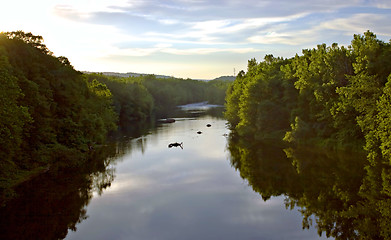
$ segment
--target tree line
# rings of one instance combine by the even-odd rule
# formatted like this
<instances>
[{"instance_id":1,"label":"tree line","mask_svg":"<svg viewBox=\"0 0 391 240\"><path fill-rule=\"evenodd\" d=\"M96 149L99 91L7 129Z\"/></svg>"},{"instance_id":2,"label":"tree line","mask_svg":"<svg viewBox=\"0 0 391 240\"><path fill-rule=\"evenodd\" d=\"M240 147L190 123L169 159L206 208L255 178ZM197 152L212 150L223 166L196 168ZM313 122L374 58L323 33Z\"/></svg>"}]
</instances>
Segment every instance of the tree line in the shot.
<instances>
[{"instance_id":1,"label":"tree line","mask_svg":"<svg viewBox=\"0 0 391 240\"><path fill-rule=\"evenodd\" d=\"M355 35L349 46L341 47L336 44L329 46L322 44L312 49L303 50L302 55L287 59L266 55L263 61L258 63L254 58L248 61L247 72L241 71L234 82L227 91L225 115L235 138L235 144L230 143L233 166L241 171L242 177L248 179L254 190L261 193L264 199L283 194L287 195L287 207L300 207L303 215L303 227L309 228L314 214L319 234L324 233L337 239L389 239L391 235L389 226L391 199L391 72L391 42L386 43L378 39L374 33L368 31L361 35ZM343 158L333 157L328 160L319 160L314 151L312 156L301 153L310 147L322 152L336 149L339 154L353 151L364 155L364 162L359 156L348 162ZM278 160L269 160L274 153L267 151L271 146L261 147L265 143L277 141L282 145L289 146L282 155L286 155L292 161ZM305 181L303 190L298 188ZM262 174L256 174L259 168Z\"/></svg>"},{"instance_id":2,"label":"tree line","mask_svg":"<svg viewBox=\"0 0 391 240\"><path fill-rule=\"evenodd\" d=\"M108 132L116 128L117 115L112 106L112 95L105 85L87 79L82 73L75 71L66 57L56 57L44 46L42 37L20 31L0 34L0 76L1 80L0 89L0 176L1 180L0 187L3 196L8 194L6 189L29 177L34 173L50 169L79 166L86 161L89 146L93 143L102 144Z\"/></svg>"},{"instance_id":3,"label":"tree line","mask_svg":"<svg viewBox=\"0 0 391 240\"><path fill-rule=\"evenodd\" d=\"M209 101L216 103L223 104L228 83L220 81L206 82L171 78L167 79L158 79L154 76L150 76L123 78L109 77L101 74L84 74L75 70L68 59L64 56L56 57L46 46L43 42L43 37L21 31L0 33L0 187L3 196L8 193L5 189L27 179L35 173L50 169L66 169L79 167L89 159L90 149L93 145L99 145L104 143L108 134L116 129L121 125L132 124L168 114L164 111L171 109L178 104L184 104L196 101Z\"/></svg>"},{"instance_id":4,"label":"tree line","mask_svg":"<svg viewBox=\"0 0 391 240\"><path fill-rule=\"evenodd\" d=\"M313 49L305 49L301 54L289 59L277 58L272 55L266 55L264 61L257 63L255 59L248 60L247 72L241 71L234 82L227 91L225 115L231 128L240 136L254 138L259 140L276 139L299 145L321 146L326 148L351 150L364 149L368 151L370 158L382 157L391 160L391 140L389 120L391 109L390 101L391 75L391 45L378 39L374 33L368 31L361 35L355 35L348 47L339 47L337 43L330 46L322 44Z\"/></svg>"},{"instance_id":5,"label":"tree line","mask_svg":"<svg viewBox=\"0 0 391 240\"><path fill-rule=\"evenodd\" d=\"M231 81L219 80L203 81L188 79L172 78L158 78L154 75L146 75L135 77L123 77L109 76L99 73L86 74L89 81L97 81L106 85L113 95L114 107L119 116L119 125L125 125L133 121L143 121L149 118L167 118L177 106L192 103L206 101L212 104L224 105L226 91Z\"/></svg>"}]
</instances>

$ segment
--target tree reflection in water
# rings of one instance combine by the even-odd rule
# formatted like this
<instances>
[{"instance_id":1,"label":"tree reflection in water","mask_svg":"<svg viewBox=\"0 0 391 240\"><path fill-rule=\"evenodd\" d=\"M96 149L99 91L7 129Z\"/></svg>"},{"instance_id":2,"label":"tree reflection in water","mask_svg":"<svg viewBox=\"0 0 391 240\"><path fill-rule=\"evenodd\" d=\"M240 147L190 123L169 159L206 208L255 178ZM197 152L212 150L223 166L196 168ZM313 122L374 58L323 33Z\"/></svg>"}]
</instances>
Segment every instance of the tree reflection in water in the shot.
<instances>
[{"instance_id":1,"label":"tree reflection in water","mask_svg":"<svg viewBox=\"0 0 391 240\"><path fill-rule=\"evenodd\" d=\"M336 239L391 239L391 172L387 164L381 163L370 165L365 156L352 154L321 153L295 149L284 149L275 144L248 142L242 139L238 139L231 135L229 141L228 148L231 154L231 165L240 172L241 177L266 201L273 196L286 195L285 203L287 208L292 210L297 207L303 216L303 229L308 228L313 225L317 228L319 235L325 234Z\"/></svg>"},{"instance_id":2,"label":"tree reflection in water","mask_svg":"<svg viewBox=\"0 0 391 240\"><path fill-rule=\"evenodd\" d=\"M144 152L148 144L147 139L141 136L152 133L157 134L152 121L120 127L120 131L112 135L112 144L95 148L88 163L76 169L61 170L55 170L56 166L52 166L48 172L37 177L19 186L15 190L16 196L12 199L5 202L4 206L0 207L0 239L64 239L68 234L68 229L76 231L77 225L88 218L87 207L94 194L102 194L104 190L110 186L115 177L115 164L123 160L121 156L125 154L131 154L132 150L139 149ZM195 117L205 114L214 114L222 116L222 108L206 110L205 111L192 113ZM174 117L189 116L186 113L178 112ZM2 198L0 203L4 203Z\"/></svg>"},{"instance_id":3,"label":"tree reflection in water","mask_svg":"<svg viewBox=\"0 0 391 240\"><path fill-rule=\"evenodd\" d=\"M117 149L115 145L110 145L99 148L92 152L91 159L88 164L77 169L72 169L65 172L50 171L35 178L19 186L16 190L16 197L8 201L0 210L1 219L0 222L0 239L61 239L66 237L69 229L75 231L77 224L88 218L86 211L86 207L95 192L99 194L110 185L114 178L114 170L112 167L112 161L119 151Z\"/></svg>"}]
</instances>

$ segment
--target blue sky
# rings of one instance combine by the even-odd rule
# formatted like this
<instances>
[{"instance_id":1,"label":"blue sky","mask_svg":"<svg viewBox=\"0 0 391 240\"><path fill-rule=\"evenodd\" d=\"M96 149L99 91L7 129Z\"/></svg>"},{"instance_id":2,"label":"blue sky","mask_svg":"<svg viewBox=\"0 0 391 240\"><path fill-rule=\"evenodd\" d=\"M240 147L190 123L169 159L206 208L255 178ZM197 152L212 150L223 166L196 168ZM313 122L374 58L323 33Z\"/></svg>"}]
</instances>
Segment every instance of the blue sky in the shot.
<instances>
[{"instance_id":1,"label":"blue sky","mask_svg":"<svg viewBox=\"0 0 391 240\"><path fill-rule=\"evenodd\" d=\"M56 56L66 56L78 71L97 71L134 72L166 75L185 78L210 79L223 75L232 75L240 70L246 70L247 60L255 57L259 62L267 54L289 58L307 48L312 48L321 43L331 44L335 42L341 45L349 45L354 34L361 34L367 30L374 32L381 40L388 42L391 38L391 0L385 0L248 0L217 0L213 1L195 0L170 0L166 1L146 0L15 0L0 2L0 31L10 31L21 30L43 36L46 44Z\"/></svg>"}]
</instances>

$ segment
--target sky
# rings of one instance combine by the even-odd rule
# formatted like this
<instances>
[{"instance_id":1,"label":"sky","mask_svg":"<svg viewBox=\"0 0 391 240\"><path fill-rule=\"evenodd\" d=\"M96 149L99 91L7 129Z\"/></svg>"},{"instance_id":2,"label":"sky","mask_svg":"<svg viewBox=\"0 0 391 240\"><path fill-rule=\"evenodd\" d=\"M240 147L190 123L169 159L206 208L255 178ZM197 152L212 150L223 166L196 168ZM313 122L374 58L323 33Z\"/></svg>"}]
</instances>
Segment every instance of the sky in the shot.
<instances>
[{"instance_id":1,"label":"sky","mask_svg":"<svg viewBox=\"0 0 391 240\"><path fill-rule=\"evenodd\" d=\"M362 34L369 29L380 39L388 43L391 38L391 0L215 0L211 1L201 0L169 0L165 1L149 0L14 0L0 2L0 32L21 30L42 36L47 47L57 56L66 56L77 70L81 71L159 74L182 78L203 79L213 79L217 77L237 74L241 70L246 70L248 60L254 58L261 62L266 54L272 54L276 57L289 58L301 53L303 49L313 48L322 43L329 45L336 42L341 46L349 46L354 34Z\"/></svg>"}]
</instances>

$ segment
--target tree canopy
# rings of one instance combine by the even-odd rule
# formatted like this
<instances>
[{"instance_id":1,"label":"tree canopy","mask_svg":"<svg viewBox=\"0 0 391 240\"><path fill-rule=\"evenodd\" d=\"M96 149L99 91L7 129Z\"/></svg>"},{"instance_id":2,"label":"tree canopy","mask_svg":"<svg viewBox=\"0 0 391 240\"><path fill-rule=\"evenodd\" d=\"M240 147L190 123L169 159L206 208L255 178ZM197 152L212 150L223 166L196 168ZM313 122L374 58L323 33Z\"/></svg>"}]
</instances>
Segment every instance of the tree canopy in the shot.
<instances>
[{"instance_id":1,"label":"tree canopy","mask_svg":"<svg viewBox=\"0 0 391 240\"><path fill-rule=\"evenodd\" d=\"M49 166L55 168L80 166L87 158L88 145L92 143L98 144L103 143L108 132L115 129L117 116L112 105L112 95L104 84L89 82L83 74L73 69L68 60L64 57L57 58L44 46L42 37L20 32L0 33L0 112L0 141L1 145L0 152L1 164L0 168L1 188L9 185L24 173Z\"/></svg>"},{"instance_id":2,"label":"tree canopy","mask_svg":"<svg viewBox=\"0 0 391 240\"><path fill-rule=\"evenodd\" d=\"M391 235L389 225L390 221L391 191L391 130L390 126L391 110L391 42L386 43L378 39L374 33L368 31L361 35L355 35L349 47L339 47L336 43L329 46L322 44L312 49L303 49L302 54L289 59L278 58L268 55L258 64L255 59L249 60L247 72L240 72L233 85L227 90L225 115L233 132L246 142L259 144L259 140L263 141L272 139L287 143L294 149L285 152L292 161L287 163L297 167L296 173L282 162L276 163L262 162L260 168L247 160L253 156L263 158L274 154L264 154L265 149L241 147L232 147L233 166L241 169L241 175L249 181L256 191L261 193L264 198L280 194L288 195L287 205L292 207L297 206L301 207L304 218L302 226L307 227L311 224L311 216L315 215L318 230L338 239L389 239ZM303 158L297 150L308 147L320 149L344 150L362 153L367 156L367 161L363 163L357 158L347 163L342 160L329 160L333 164L319 167L310 165L321 163L316 156ZM275 179L262 179L261 183L256 179L258 175L269 176L269 172L278 169L289 169L283 173L279 172L271 175L278 175L278 184L274 183ZM309 179L313 182L319 181L315 189L311 189L312 183L290 187L289 182L301 183ZM256 174L251 171L261 168L262 174ZM328 178L334 178L327 182L321 182ZM359 175L349 174L355 170ZM306 177L304 171L308 171L308 179ZM362 175L362 179L353 179Z\"/></svg>"},{"instance_id":3,"label":"tree canopy","mask_svg":"<svg viewBox=\"0 0 391 240\"><path fill-rule=\"evenodd\" d=\"M368 151L373 146L372 142L379 142L375 148L382 146L383 156L388 150L387 143L382 142L387 138L385 130L387 110L386 100L388 95L387 85L391 71L391 45L377 39L375 34L368 31L361 35L355 35L349 47L339 47L336 43L329 46L322 44L313 49L304 49L301 54L289 59L276 58L268 54L262 62L257 63L255 59L249 60L247 72L241 72L227 92L226 101L226 116L231 128L237 131L239 135L255 137L259 139L274 138L301 145L307 144L336 149L362 149L365 144Z\"/></svg>"}]
</instances>

